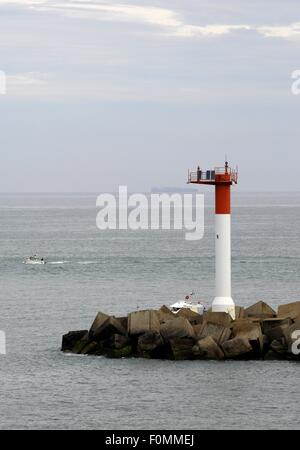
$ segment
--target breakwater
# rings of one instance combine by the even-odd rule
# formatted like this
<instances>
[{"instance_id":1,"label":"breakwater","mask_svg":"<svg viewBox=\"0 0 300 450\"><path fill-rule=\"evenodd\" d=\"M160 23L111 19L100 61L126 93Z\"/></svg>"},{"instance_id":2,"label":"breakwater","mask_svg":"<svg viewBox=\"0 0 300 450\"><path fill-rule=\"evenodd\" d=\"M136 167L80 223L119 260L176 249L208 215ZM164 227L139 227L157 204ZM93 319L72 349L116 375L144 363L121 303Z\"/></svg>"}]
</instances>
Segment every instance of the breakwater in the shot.
<instances>
[{"instance_id":1,"label":"breakwater","mask_svg":"<svg viewBox=\"0 0 300 450\"><path fill-rule=\"evenodd\" d=\"M236 307L236 317L234 321L228 313L208 311L201 315L185 308L175 314L165 306L157 310L147 310L131 312L127 317L116 317L99 312L89 330L71 331L63 336L62 343L62 351L86 355L104 356L112 358L135 357L178 360L224 360L228 359L281 360L300 360L300 301L279 306L277 311L273 310L268 304L260 301L247 308Z\"/></svg>"}]
</instances>

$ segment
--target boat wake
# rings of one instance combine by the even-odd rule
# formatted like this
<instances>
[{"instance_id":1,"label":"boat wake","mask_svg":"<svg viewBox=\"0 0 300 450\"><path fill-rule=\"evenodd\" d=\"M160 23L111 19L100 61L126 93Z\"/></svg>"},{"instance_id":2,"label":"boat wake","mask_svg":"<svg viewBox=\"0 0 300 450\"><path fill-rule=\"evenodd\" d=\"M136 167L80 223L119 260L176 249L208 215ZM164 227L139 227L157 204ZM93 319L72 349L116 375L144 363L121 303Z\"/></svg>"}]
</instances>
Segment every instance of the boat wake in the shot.
<instances>
[{"instance_id":1,"label":"boat wake","mask_svg":"<svg viewBox=\"0 0 300 450\"><path fill-rule=\"evenodd\" d=\"M78 261L76 262L60 260L62 261L46 261L38 259L31 259L29 258L23 262L26 264L38 264L57 265L73 264L84 265L90 265L97 264L97 261Z\"/></svg>"},{"instance_id":2,"label":"boat wake","mask_svg":"<svg viewBox=\"0 0 300 450\"><path fill-rule=\"evenodd\" d=\"M48 262L47 264L52 265L61 265L66 264L69 262L67 261L50 261L52 262Z\"/></svg>"},{"instance_id":3,"label":"boat wake","mask_svg":"<svg viewBox=\"0 0 300 450\"><path fill-rule=\"evenodd\" d=\"M97 264L97 262L95 261L80 261L82 262L78 262L78 264L83 265Z\"/></svg>"}]
</instances>

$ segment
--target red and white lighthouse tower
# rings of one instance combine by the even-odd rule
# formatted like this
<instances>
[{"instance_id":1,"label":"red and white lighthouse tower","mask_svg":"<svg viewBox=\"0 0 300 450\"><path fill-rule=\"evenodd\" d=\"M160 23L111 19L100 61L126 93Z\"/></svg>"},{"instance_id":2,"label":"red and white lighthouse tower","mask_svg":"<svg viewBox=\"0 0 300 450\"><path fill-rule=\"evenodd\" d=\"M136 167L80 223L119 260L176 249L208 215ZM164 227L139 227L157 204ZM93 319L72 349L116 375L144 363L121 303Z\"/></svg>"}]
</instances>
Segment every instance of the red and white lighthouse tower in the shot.
<instances>
[{"instance_id":1,"label":"red and white lighthouse tower","mask_svg":"<svg viewBox=\"0 0 300 450\"><path fill-rule=\"evenodd\" d=\"M238 171L230 168L227 161L224 167L218 167L213 170L202 171L199 166L196 172L189 173L189 183L215 186L215 253L216 275L216 296L212 305L212 311L217 312L228 312L235 320L235 306L231 292L231 186L238 183Z\"/></svg>"}]
</instances>

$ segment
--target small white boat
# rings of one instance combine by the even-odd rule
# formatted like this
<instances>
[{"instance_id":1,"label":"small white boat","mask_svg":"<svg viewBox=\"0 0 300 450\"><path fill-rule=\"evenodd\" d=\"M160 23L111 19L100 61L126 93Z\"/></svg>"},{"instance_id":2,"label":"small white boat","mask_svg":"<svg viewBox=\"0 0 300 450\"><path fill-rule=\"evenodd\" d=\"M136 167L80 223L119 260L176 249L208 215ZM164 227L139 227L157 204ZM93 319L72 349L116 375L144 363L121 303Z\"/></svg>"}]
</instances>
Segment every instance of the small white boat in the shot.
<instances>
[{"instance_id":1,"label":"small white boat","mask_svg":"<svg viewBox=\"0 0 300 450\"><path fill-rule=\"evenodd\" d=\"M201 302L200 301L196 302L192 302L192 298L190 298L196 294L192 293L191 294L186 296L185 300L177 302L170 306L170 310L174 313L177 314L180 310L185 309L189 309L201 315L205 314L204 313L207 309L205 305Z\"/></svg>"},{"instance_id":2,"label":"small white boat","mask_svg":"<svg viewBox=\"0 0 300 450\"><path fill-rule=\"evenodd\" d=\"M31 265L42 265L46 264L46 260L45 262L44 258L40 258L36 255L26 258L23 262L24 264Z\"/></svg>"}]
</instances>

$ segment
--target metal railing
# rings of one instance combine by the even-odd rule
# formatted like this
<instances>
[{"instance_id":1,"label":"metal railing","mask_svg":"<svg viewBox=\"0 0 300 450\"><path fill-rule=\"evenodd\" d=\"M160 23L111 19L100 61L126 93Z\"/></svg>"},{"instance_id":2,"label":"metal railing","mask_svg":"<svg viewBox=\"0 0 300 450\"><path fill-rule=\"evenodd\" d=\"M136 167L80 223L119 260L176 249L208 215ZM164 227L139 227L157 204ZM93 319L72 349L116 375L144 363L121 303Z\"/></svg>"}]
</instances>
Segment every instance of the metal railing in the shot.
<instances>
[{"instance_id":1,"label":"metal railing","mask_svg":"<svg viewBox=\"0 0 300 450\"><path fill-rule=\"evenodd\" d=\"M202 170L194 172L189 172L188 175L188 180L190 183L195 182L205 181L210 182L214 182L216 179L216 175L230 175L230 179L233 183L237 183L238 179L238 171L233 169L229 167L228 168L224 167L217 167L213 170L206 170L204 171Z\"/></svg>"},{"instance_id":2,"label":"metal railing","mask_svg":"<svg viewBox=\"0 0 300 450\"><path fill-rule=\"evenodd\" d=\"M238 171L236 170L231 170L231 179L233 183L237 184L238 182Z\"/></svg>"}]
</instances>

